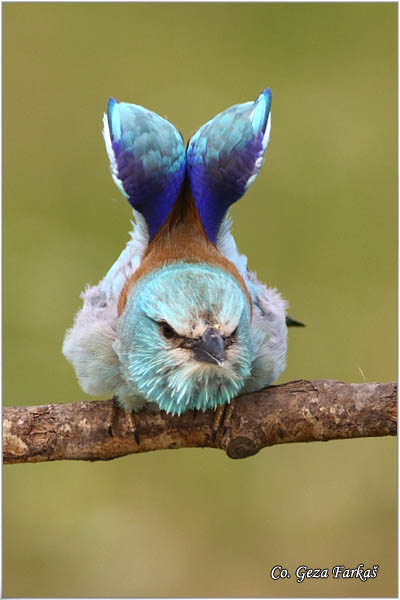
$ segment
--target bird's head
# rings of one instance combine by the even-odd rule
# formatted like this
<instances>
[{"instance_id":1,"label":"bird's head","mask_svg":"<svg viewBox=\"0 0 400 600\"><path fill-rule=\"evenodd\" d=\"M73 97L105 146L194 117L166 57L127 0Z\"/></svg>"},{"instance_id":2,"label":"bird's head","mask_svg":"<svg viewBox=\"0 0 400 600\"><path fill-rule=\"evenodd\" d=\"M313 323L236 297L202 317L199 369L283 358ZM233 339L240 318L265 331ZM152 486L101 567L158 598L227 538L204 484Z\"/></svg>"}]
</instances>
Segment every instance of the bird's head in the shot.
<instances>
[{"instance_id":1,"label":"bird's head","mask_svg":"<svg viewBox=\"0 0 400 600\"><path fill-rule=\"evenodd\" d=\"M140 279L131 290L125 307L119 319L119 340L116 349L122 368L122 373L126 381L134 383L141 395L158 404L160 408L170 413L179 414L189 409L209 409L230 401L241 389L250 373L253 352L250 340L250 311L248 299L234 277L220 268L205 264L178 262L163 267Z\"/></svg>"}]
</instances>

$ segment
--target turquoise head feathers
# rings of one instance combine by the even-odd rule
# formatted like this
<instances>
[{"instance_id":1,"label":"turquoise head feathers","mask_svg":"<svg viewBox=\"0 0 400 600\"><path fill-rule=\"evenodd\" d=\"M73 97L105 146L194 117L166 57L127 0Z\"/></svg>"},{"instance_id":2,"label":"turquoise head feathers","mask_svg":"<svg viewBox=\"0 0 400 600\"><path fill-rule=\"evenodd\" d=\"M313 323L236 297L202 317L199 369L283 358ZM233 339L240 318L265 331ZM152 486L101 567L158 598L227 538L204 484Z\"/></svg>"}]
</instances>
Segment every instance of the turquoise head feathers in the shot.
<instances>
[{"instance_id":1,"label":"turquoise head feathers","mask_svg":"<svg viewBox=\"0 0 400 600\"><path fill-rule=\"evenodd\" d=\"M233 277L220 269L207 264L173 263L154 271L140 280L131 293L119 321L119 343L118 352L125 376L135 387L140 395L157 403L161 409L178 414L190 409L216 408L238 394L246 378L250 375L252 352L250 329L250 312L248 303L240 287Z\"/></svg>"},{"instance_id":2,"label":"turquoise head feathers","mask_svg":"<svg viewBox=\"0 0 400 600\"><path fill-rule=\"evenodd\" d=\"M187 410L215 408L226 403L239 394L260 389L275 380L285 367L287 330L286 321L286 303L275 289L264 286L247 267L247 258L239 253L230 230L229 207L244 194L259 172L269 139L271 124L271 92L267 89L254 101L232 106L204 124L190 140L186 150L181 135L171 123L139 105L109 100L104 118L104 136L114 181L132 206L136 222L129 242L104 278L95 286L87 288L83 294L83 306L65 337L63 351L74 367L82 388L90 394L112 393L126 410L140 410L147 402L155 402L161 410L178 415Z\"/></svg>"}]
</instances>

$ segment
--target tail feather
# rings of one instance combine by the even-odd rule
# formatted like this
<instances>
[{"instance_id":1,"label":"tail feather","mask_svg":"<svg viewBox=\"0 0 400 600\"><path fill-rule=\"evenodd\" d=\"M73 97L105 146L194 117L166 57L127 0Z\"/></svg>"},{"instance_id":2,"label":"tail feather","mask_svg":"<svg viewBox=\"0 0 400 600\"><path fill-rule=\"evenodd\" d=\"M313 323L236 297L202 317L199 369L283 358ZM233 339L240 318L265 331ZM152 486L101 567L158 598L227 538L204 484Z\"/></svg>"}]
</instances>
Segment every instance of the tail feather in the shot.
<instances>
[{"instance_id":1,"label":"tail feather","mask_svg":"<svg viewBox=\"0 0 400 600\"><path fill-rule=\"evenodd\" d=\"M289 316L286 316L286 323L287 327L295 326L296 327L304 327L307 326L303 323L294 319Z\"/></svg>"}]
</instances>

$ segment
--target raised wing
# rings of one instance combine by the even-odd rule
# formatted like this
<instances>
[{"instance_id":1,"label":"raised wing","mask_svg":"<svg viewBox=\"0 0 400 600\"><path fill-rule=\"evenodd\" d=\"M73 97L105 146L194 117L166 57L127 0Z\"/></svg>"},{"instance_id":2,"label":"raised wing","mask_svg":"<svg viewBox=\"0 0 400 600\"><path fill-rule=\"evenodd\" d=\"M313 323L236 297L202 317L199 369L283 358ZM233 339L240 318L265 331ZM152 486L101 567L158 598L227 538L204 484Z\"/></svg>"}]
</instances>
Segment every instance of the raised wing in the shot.
<instances>
[{"instance_id":1,"label":"raised wing","mask_svg":"<svg viewBox=\"0 0 400 600\"><path fill-rule=\"evenodd\" d=\"M186 154L182 137L173 125L153 112L140 106L117 101L110 97L107 107L107 112L104 116L104 137L111 165L111 171L114 181L133 207L142 214L147 224L150 239L154 236L168 215L180 191L186 171Z\"/></svg>"},{"instance_id":2,"label":"raised wing","mask_svg":"<svg viewBox=\"0 0 400 600\"><path fill-rule=\"evenodd\" d=\"M221 223L230 205L240 198L255 179L263 162L263 158L269 139L271 124L270 108L271 104L271 90L265 89L255 101L232 106L203 125L190 140L187 151L187 167L192 193L206 232L210 240L215 244Z\"/></svg>"}]
</instances>

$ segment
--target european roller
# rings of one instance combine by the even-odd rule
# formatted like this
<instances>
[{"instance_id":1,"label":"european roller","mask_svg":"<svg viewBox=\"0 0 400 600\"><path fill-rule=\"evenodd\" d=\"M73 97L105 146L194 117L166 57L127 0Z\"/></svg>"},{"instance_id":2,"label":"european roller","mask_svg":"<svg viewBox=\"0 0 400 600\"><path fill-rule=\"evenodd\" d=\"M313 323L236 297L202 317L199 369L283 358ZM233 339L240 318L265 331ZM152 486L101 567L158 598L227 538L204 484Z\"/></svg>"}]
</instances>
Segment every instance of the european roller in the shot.
<instances>
[{"instance_id":1,"label":"european roller","mask_svg":"<svg viewBox=\"0 0 400 600\"><path fill-rule=\"evenodd\" d=\"M263 285L247 267L247 258L239 252L230 230L229 207L242 196L255 179L262 165L271 130L271 92L267 88L256 100L232 106L203 125L190 140L186 149L181 135L171 123L146 108L110 99L104 117L104 137L114 181L132 206L135 222L129 243L98 286L88 287L82 294L83 306L65 337L62 353L71 361L83 390L92 395L111 393L127 412L139 411L148 403L156 403L161 410L178 415L190 409L216 409L238 395L258 390L272 383L285 368L288 324L301 325L286 316L286 302L276 290Z\"/></svg>"}]
</instances>

